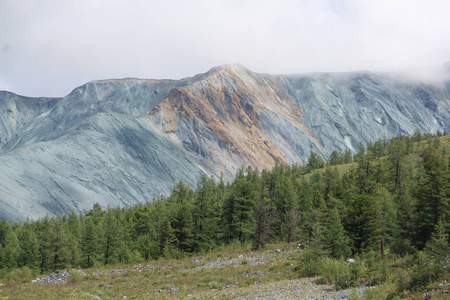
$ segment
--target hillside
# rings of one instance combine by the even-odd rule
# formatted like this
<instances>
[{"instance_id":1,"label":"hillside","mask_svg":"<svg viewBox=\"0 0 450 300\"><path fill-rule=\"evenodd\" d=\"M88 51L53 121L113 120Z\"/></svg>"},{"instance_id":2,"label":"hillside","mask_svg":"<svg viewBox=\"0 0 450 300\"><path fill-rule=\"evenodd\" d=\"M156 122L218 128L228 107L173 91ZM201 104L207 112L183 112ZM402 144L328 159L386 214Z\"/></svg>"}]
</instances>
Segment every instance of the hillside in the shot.
<instances>
[{"instance_id":1,"label":"hillside","mask_svg":"<svg viewBox=\"0 0 450 300\"><path fill-rule=\"evenodd\" d=\"M450 131L450 81L425 82L402 75L366 72L328 74L272 75L255 73L240 65L228 65L214 68L203 74L179 80L153 80L131 79L95 81L77 88L64 98L52 99L42 98L31 99L5 92L0 92L0 107L3 111L0 126L0 216L15 220L35 219L46 214L55 215L68 214L71 210L84 211L97 202L103 207L128 206L149 201L160 195L168 195L174 185L180 180L192 185L204 174L217 178L223 174L225 180L231 180L240 166L247 165L260 169L273 167L276 162L304 164L313 150L326 160L333 150L343 151L347 149L357 152L359 141L369 142L380 138L412 134L418 129L424 133Z\"/></svg>"},{"instance_id":2,"label":"hillside","mask_svg":"<svg viewBox=\"0 0 450 300\"><path fill-rule=\"evenodd\" d=\"M168 198L160 197L154 201L124 209L114 208L103 209L97 203L86 213L51 218L47 217L18 224L0 219L0 278L5 296L15 299L30 296L49 299L70 295L77 299L144 298L234 298L243 299L259 297L294 299L352 299L362 293L370 299L409 299L413 298L442 299L448 294L449 248L450 135L422 135L418 132L412 137L400 137L385 141L380 139L360 149L350 163L331 165L332 159L323 169L317 168L312 154L306 166L286 165L279 163L271 170L238 169L235 179L229 184L202 176L194 190L182 182L176 185Z\"/></svg>"},{"instance_id":3,"label":"hillside","mask_svg":"<svg viewBox=\"0 0 450 300\"><path fill-rule=\"evenodd\" d=\"M111 299L115 298L142 299L252 299L259 297L264 297L272 299L325 299L346 299L349 295L362 294L368 287L354 288L335 292L331 286L315 278L298 278L297 271L298 260L302 252L296 245L278 244L259 252L249 252L243 249L226 249L220 252L177 260L163 260L147 263L106 269L72 270L55 273L35 279L17 276L10 281L4 282L0 296L7 296L12 299L33 297L39 299L60 299L69 296L73 299Z\"/></svg>"}]
</instances>

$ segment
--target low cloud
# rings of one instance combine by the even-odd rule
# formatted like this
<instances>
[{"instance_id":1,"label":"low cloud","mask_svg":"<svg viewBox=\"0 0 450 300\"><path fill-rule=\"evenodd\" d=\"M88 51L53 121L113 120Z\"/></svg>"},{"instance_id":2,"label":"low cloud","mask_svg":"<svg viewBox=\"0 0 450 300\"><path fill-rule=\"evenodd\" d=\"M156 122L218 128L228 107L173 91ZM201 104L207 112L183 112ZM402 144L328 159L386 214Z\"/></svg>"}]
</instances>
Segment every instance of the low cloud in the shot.
<instances>
[{"instance_id":1,"label":"low cloud","mask_svg":"<svg viewBox=\"0 0 450 300\"><path fill-rule=\"evenodd\" d=\"M378 71L386 71L440 65L450 60L450 42L448 38L450 2L442 0L421 1L417 0L381 1L341 0L290 0L282 1L264 0L182 1L102 0L90 1L86 0L74 1L40 0L21 1L3 0L0 4L0 57L1 79L17 88L13 92L33 96L63 96L77 86L94 79L133 77L150 78L180 78L196 74L218 65L238 62L257 72L276 73L299 73L321 71L347 71L367 69Z\"/></svg>"}]
</instances>

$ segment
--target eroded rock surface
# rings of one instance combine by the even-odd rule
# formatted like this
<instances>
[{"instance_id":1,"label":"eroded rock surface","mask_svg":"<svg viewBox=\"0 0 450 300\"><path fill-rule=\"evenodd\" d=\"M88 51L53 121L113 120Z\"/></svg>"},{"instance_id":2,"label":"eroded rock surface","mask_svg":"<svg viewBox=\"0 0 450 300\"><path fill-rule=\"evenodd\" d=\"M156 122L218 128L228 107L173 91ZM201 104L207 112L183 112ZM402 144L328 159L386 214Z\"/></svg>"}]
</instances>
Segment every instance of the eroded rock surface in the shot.
<instances>
[{"instance_id":1,"label":"eroded rock surface","mask_svg":"<svg viewBox=\"0 0 450 300\"><path fill-rule=\"evenodd\" d=\"M64 98L26 98L7 92L0 93L0 216L15 220L68 213L73 209L80 211L91 209L97 201L103 206L128 206L152 200L155 196L168 195L179 179L193 186L203 174L219 177L222 173L226 180L231 180L237 168L243 165L250 165L259 169L272 167L276 161L302 164L308 159L311 149L327 159L332 150L357 150L360 141L367 142L382 138L414 133L417 128L425 133L450 130L450 82L450 70L444 68L444 76L439 80L423 81L400 74L388 74L365 72L327 74L273 75L255 73L240 65L228 65L214 68L203 74L180 80L153 80L131 79L94 81L77 88Z\"/></svg>"}]
</instances>

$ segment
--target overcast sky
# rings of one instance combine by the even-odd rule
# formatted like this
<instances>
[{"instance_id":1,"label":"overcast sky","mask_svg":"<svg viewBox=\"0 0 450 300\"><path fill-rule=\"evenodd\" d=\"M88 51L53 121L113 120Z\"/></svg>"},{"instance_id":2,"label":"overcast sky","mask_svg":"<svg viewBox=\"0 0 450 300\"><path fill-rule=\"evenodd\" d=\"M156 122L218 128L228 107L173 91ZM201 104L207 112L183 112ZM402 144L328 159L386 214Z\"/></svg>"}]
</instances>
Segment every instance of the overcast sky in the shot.
<instances>
[{"instance_id":1,"label":"overcast sky","mask_svg":"<svg viewBox=\"0 0 450 300\"><path fill-rule=\"evenodd\" d=\"M129 77L178 79L207 71L212 67L224 64L239 63L254 71L275 74L300 73L322 71L342 71L365 70L385 71L439 65L450 61L450 1L446 0L295 0L226 0L222 1L206 0L161 0L0 0L0 90L8 90L25 96L64 96L76 87L92 80Z\"/></svg>"}]
</instances>

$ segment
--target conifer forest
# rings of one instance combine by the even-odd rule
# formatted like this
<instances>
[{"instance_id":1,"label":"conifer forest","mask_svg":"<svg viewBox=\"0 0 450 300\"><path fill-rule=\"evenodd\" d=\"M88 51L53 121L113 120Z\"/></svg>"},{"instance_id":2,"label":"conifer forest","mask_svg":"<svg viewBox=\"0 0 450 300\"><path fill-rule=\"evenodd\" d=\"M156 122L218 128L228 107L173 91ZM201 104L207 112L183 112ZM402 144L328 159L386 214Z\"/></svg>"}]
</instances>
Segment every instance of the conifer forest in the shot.
<instances>
[{"instance_id":1,"label":"conifer forest","mask_svg":"<svg viewBox=\"0 0 450 300\"><path fill-rule=\"evenodd\" d=\"M185 258L197 253L206 253L227 244L251 245L251 249L261 249L272 243L294 243L303 249L304 253L298 264L299 276L312 276L320 274L320 261L327 261L328 266L350 259L380 262L378 284L386 280L387 267L383 269L383 263L398 257L409 257L408 263L404 268L408 274L403 290L416 290L443 276L448 276L450 221L450 141L447 134L423 135L418 131L415 135L379 140L365 145L361 143L357 153L334 151L325 162L318 153L311 152L307 165L287 165L279 163L271 170L258 170L248 167L239 168L232 183L203 176L194 189L180 181L168 197L161 196L130 208L102 207L95 203L90 211L58 217L45 217L16 224L4 219L0 221L0 275L4 276L15 269L28 268L38 274L66 268L86 268L111 265L136 263L163 258ZM357 270L349 270L354 278L362 275Z\"/></svg>"}]
</instances>

